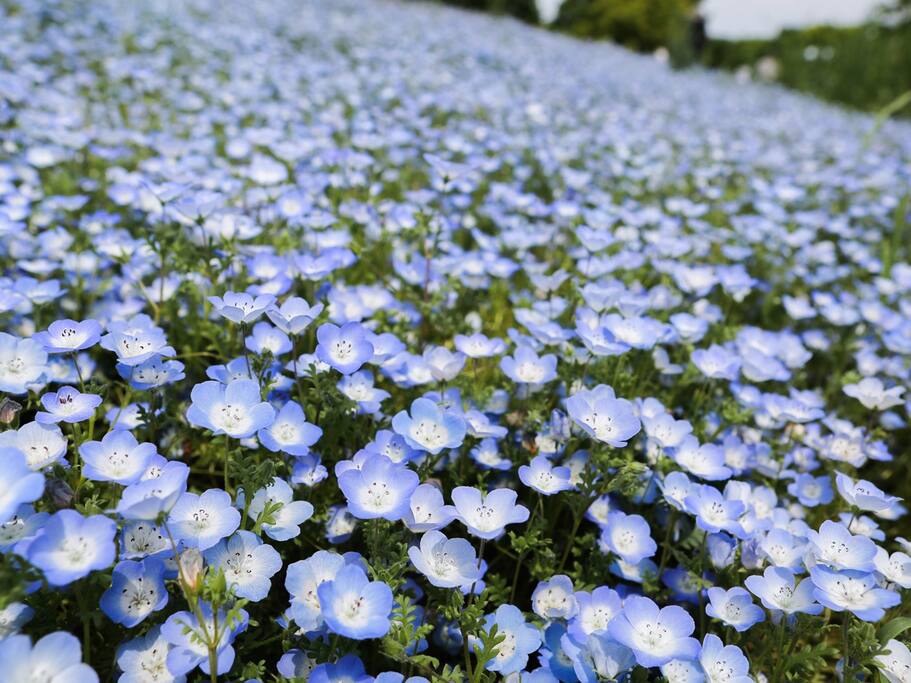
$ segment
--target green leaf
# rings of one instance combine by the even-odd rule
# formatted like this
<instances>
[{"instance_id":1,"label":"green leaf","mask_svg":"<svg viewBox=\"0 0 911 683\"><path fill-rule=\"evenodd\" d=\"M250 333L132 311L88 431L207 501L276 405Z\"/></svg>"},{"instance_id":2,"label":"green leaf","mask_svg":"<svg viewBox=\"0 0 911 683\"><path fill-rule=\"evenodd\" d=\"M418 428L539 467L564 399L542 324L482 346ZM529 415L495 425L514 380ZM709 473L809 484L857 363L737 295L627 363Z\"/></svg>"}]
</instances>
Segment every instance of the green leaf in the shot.
<instances>
[{"instance_id":1,"label":"green leaf","mask_svg":"<svg viewBox=\"0 0 911 683\"><path fill-rule=\"evenodd\" d=\"M907 630L911 628L911 617L900 617L883 624L880 628L877 637L881 643L885 643Z\"/></svg>"}]
</instances>

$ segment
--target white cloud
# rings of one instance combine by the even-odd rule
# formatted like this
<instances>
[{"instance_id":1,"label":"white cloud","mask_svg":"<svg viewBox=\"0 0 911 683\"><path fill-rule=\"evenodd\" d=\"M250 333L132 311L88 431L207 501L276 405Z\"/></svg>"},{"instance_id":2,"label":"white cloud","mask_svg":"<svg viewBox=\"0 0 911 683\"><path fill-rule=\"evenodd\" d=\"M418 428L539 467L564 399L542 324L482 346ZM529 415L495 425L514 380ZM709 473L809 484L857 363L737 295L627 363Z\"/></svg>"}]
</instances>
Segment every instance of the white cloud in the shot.
<instances>
[{"instance_id":1,"label":"white cloud","mask_svg":"<svg viewBox=\"0 0 911 683\"><path fill-rule=\"evenodd\" d=\"M706 18L708 34L713 37L724 38L764 38L776 36L783 28L796 28L818 24L855 25L865 20L876 7L883 4L882 0L704 0L700 9Z\"/></svg>"}]
</instances>

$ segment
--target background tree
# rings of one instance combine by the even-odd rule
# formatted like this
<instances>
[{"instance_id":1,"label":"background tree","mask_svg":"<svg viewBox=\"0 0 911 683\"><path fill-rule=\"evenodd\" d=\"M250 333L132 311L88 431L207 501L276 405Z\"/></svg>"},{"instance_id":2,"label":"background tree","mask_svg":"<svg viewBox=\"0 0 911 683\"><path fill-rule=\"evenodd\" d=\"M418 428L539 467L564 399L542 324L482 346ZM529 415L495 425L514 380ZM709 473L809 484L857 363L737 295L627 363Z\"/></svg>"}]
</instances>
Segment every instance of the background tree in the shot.
<instances>
[{"instance_id":1,"label":"background tree","mask_svg":"<svg viewBox=\"0 0 911 683\"><path fill-rule=\"evenodd\" d=\"M535 0L443 0L445 3L465 8L513 16L529 23L539 23L539 17Z\"/></svg>"},{"instance_id":2,"label":"background tree","mask_svg":"<svg viewBox=\"0 0 911 683\"><path fill-rule=\"evenodd\" d=\"M562 6L553 27L582 37L595 38L608 38L620 44L639 51L651 51L659 47L671 47L677 41L684 40L689 24L695 19L698 0L566 0Z\"/></svg>"}]
</instances>

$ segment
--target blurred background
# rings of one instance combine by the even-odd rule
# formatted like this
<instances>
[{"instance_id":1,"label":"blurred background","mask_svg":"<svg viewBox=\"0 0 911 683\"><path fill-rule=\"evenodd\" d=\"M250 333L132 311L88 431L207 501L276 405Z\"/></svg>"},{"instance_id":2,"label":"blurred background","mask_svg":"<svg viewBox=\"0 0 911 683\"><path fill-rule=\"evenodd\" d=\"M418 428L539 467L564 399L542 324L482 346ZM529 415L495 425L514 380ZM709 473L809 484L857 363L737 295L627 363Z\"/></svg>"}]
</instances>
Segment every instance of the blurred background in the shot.
<instances>
[{"instance_id":1,"label":"blurred background","mask_svg":"<svg viewBox=\"0 0 911 683\"><path fill-rule=\"evenodd\" d=\"M583 38L609 40L668 62L675 68L688 68L696 65L733 71L739 79L770 81L857 109L911 118L911 0L440 0L447 4L508 15Z\"/></svg>"}]
</instances>

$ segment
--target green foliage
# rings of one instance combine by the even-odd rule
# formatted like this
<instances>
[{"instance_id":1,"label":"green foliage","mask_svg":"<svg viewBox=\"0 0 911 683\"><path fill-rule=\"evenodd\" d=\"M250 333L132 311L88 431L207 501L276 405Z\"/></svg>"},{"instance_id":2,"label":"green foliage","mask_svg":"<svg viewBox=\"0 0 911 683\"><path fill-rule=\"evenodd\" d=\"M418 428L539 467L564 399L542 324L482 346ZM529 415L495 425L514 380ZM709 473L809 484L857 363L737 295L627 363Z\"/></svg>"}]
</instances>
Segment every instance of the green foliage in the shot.
<instances>
[{"instance_id":1,"label":"green foliage","mask_svg":"<svg viewBox=\"0 0 911 683\"><path fill-rule=\"evenodd\" d=\"M696 3L692 0L567 0L562 6L553 27L575 35L590 38L607 38L632 49L643 51L650 51L662 46L666 47L679 40L691 18Z\"/></svg>"},{"instance_id":2,"label":"green foliage","mask_svg":"<svg viewBox=\"0 0 911 683\"><path fill-rule=\"evenodd\" d=\"M539 19L536 0L442 0L446 3L469 9L477 10L510 15L529 23L537 23Z\"/></svg>"},{"instance_id":3,"label":"green foliage","mask_svg":"<svg viewBox=\"0 0 911 683\"><path fill-rule=\"evenodd\" d=\"M703 55L703 61L707 66L733 70L743 66L753 66L764 57L773 57L779 64L779 81L784 85L825 99L867 111L878 111L888 106L911 89L911 20L894 25L871 23L856 27L819 26L800 30L787 30L771 40L756 40L738 41L710 40ZM906 105L894 113L906 116L911 115Z\"/></svg>"}]
</instances>

